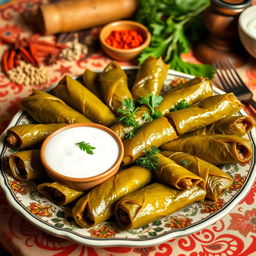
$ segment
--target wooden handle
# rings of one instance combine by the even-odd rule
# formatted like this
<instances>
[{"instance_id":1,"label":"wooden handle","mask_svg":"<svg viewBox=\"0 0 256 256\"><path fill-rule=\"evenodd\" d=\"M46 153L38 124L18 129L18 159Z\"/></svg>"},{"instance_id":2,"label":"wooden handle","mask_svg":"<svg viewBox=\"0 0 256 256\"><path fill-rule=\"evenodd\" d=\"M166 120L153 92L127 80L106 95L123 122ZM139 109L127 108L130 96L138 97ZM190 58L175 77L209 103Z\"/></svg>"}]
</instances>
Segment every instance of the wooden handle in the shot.
<instances>
[{"instance_id":1,"label":"wooden handle","mask_svg":"<svg viewBox=\"0 0 256 256\"><path fill-rule=\"evenodd\" d=\"M137 5L137 0L77 0L73 1L67 0L52 4L42 5L39 10L38 22L42 32L47 35L56 33L63 32L78 30L95 26L102 25L115 20L123 19L129 17L133 14L136 9Z\"/></svg>"}]
</instances>

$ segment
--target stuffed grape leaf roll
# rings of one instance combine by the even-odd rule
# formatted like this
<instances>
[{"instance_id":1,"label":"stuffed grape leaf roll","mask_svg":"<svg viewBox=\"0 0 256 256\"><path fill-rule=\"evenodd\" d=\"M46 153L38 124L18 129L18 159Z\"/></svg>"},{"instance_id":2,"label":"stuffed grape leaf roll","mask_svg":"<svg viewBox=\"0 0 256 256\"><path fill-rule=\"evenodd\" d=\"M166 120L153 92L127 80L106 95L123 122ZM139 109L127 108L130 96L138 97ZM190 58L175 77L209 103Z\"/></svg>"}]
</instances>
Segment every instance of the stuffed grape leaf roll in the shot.
<instances>
[{"instance_id":1,"label":"stuffed grape leaf roll","mask_svg":"<svg viewBox=\"0 0 256 256\"><path fill-rule=\"evenodd\" d=\"M118 109L123 107L122 106L123 100L126 99L132 98L132 96L129 90L128 85L127 76L118 63L114 61L110 62L99 76L100 88L101 88L102 98L103 98L105 103L111 108L111 110L118 114Z\"/></svg>"},{"instance_id":2,"label":"stuffed grape leaf roll","mask_svg":"<svg viewBox=\"0 0 256 256\"><path fill-rule=\"evenodd\" d=\"M137 131L135 135L131 139L127 139L123 142L124 146L124 151L123 164L128 165L132 163L137 159L143 155L148 150L153 146L158 147L163 144L169 141L173 140L177 138L177 134L172 126L169 122L167 118L161 117L151 122L146 124Z\"/></svg>"},{"instance_id":3,"label":"stuffed grape leaf roll","mask_svg":"<svg viewBox=\"0 0 256 256\"><path fill-rule=\"evenodd\" d=\"M138 191L129 194L120 200L117 204L115 208L115 216L118 223L123 229L131 229L141 227L147 224L160 218L164 217L185 207L197 201L203 201L206 193L203 189L198 186L194 186L193 188L186 190L178 190L162 184L158 183L154 183L149 185Z\"/></svg>"},{"instance_id":4,"label":"stuffed grape leaf roll","mask_svg":"<svg viewBox=\"0 0 256 256\"><path fill-rule=\"evenodd\" d=\"M23 109L37 121L37 122L46 124L49 123L91 123L92 121L87 118L83 115L67 105L60 99L48 93L35 89L33 89L33 94L23 99L21 104Z\"/></svg>"},{"instance_id":5,"label":"stuffed grape leaf roll","mask_svg":"<svg viewBox=\"0 0 256 256\"><path fill-rule=\"evenodd\" d=\"M208 135L221 134L232 135L243 136L247 133L255 126L255 122L253 118L249 116L229 116L223 118L216 122L211 125L202 128L194 131L190 133L186 134L186 136L199 135L197 134L204 135Z\"/></svg>"},{"instance_id":6,"label":"stuffed grape leaf roll","mask_svg":"<svg viewBox=\"0 0 256 256\"><path fill-rule=\"evenodd\" d=\"M66 75L59 83L54 89L53 92L57 97L61 99L67 104L76 110L84 115L91 120L95 122L103 125L108 126L112 125L116 120L115 116L112 112L107 105L106 105L96 96L85 87L77 81L70 76Z\"/></svg>"},{"instance_id":7,"label":"stuffed grape leaf roll","mask_svg":"<svg viewBox=\"0 0 256 256\"><path fill-rule=\"evenodd\" d=\"M143 62L138 71L135 82L131 91L134 99L137 100L144 96L147 96L148 94L159 95L163 87L164 82L166 78L169 67L169 65L165 64L162 59L161 57L156 59L152 56L150 56Z\"/></svg>"},{"instance_id":8,"label":"stuffed grape leaf roll","mask_svg":"<svg viewBox=\"0 0 256 256\"><path fill-rule=\"evenodd\" d=\"M117 173L117 174L101 184L100 184L87 193L86 195L79 199L73 208L72 212L75 220L79 226L84 227L90 227L99 223L106 220L113 215L114 211L114 206L118 200L129 193L135 191L139 189L145 185L150 181L152 176L151 171L141 167L137 166L133 166Z\"/></svg>"},{"instance_id":9,"label":"stuffed grape leaf roll","mask_svg":"<svg viewBox=\"0 0 256 256\"><path fill-rule=\"evenodd\" d=\"M206 191L206 198L211 199L209 200L217 201L220 196L224 193L224 191L230 187L233 181L231 177L226 173L219 168L195 156L186 153L180 152L163 151L161 154L171 159L177 163L183 166L187 169L203 179L203 187Z\"/></svg>"},{"instance_id":10,"label":"stuffed grape leaf roll","mask_svg":"<svg viewBox=\"0 0 256 256\"><path fill-rule=\"evenodd\" d=\"M71 188L65 184L58 182L46 182L41 184L40 183L37 187L37 190L42 194L52 201L58 205L65 205L70 203L74 201L82 195L84 193L81 191L75 190Z\"/></svg>"},{"instance_id":11,"label":"stuffed grape leaf roll","mask_svg":"<svg viewBox=\"0 0 256 256\"><path fill-rule=\"evenodd\" d=\"M251 142L247 139L239 137L235 135L213 135L209 136L205 135L195 135L190 137L180 138L174 141L171 141L165 144L160 147L164 150L171 151L175 151L188 153L196 156L210 163L218 165L218 164L235 163L242 163L246 162L251 159L253 150Z\"/></svg>"},{"instance_id":12,"label":"stuffed grape leaf roll","mask_svg":"<svg viewBox=\"0 0 256 256\"><path fill-rule=\"evenodd\" d=\"M26 124L22 125L14 126L7 130L6 141L8 145L9 146L16 149L24 149L32 147L39 144L43 142L43 141L49 134L58 129L66 125L67 124Z\"/></svg>"},{"instance_id":13,"label":"stuffed grape leaf roll","mask_svg":"<svg viewBox=\"0 0 256 256\"><path fill-rule=\"evenodd\" d=\"M241 109L243 105L236 97L232 92L228 94L218 95L211 96L196 104L191 106L190 108L178 110L169 113L165 115L172 120L175 129L178 135L181 135L188 132L193 131L200 128L211 124L219 120L224 117L232 115Z\"/></svg>"},{"instance_id":14,"label":"stuffed grape leaf roll","mask_svg":"<svg viewBox=\"0 0 256 256\"><path fill-rule=\"evenodd\" d=\"M14 153L9 156L9 166L13 177L19 180L25 181L34 180L38 180L43 178L46 177L46 172L41 162L40 157L40 151L41 150L38 149L34 150L30 150L22 151Z\"/></svg>"}]
</instances>

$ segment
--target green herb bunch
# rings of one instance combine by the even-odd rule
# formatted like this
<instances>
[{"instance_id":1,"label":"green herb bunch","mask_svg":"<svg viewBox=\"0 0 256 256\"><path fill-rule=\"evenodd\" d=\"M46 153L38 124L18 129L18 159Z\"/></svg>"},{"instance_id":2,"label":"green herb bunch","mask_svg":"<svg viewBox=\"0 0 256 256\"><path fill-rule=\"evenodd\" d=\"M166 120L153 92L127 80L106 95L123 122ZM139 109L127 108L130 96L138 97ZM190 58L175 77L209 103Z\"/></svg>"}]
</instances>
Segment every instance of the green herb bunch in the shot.
<instances>
[{"instance_id":1,"label":"green herb bunch","mask_svg":"<svg viewBox=\"0 0 256 256\"><path fill-rule=\"evenodd\" d=\"M141 126L139 124L135 119L135 114L138 109L136 106L134 99L130 98L126 99L124 99L122 103L122 108L119 108L117 111L123 115L118 118L118 121L122 123L126 126L132 126L136 129L137 129Z\"/></svg>"},{"instance_id":2,"label":"green herb bunch","mask_svg":"<svg viewBox=\"0 0 256 256\"><path fill-rule=\"evenodd\" d=\"M156 154L160 152L160 150L156 147L152 146L150 150L146 151L146 154L142 157L141 157L135 161L136 164L142 167L146 168L150 170L155 170L157 168L158 162L158 158Z\"/></svg>"},{"instance_id":3,"label":"green herb bunch","mask_svg":"<svg viewBox=\"0 0 256 256\"><path fill-rule=\"evenodd\" d=\"M163 97L158 95L148 94L150 95L144 96L146 97L141 97L139 101L140 104L148 106L148 107L150 111L150 115L147 113L144 114L144 118L147 122L148 121L154 120L162 116L162 113L156 109L160 104L163 100Z\"/></svg>"},{"instance_id":4,"label":"green herb bunch","mask_svg":"<svg viewBox=\"0 0 256 256\"><path fill-rule=\"evenodd\" d=\"M133 127L133 129L128 133L127 133L125 138L128 139L134 136L136 132L141 126L137 120L136 122L136 118L135 115L137 111L139 108L134 100L135 99L128 98L130 99L124 99L122 103L122 108L119 108L118 111L121 115L117 120L124 125L129 127ZM156 119L162 116L161 112L155 109L159 106L163 99L163 97L161 96L149 94L148 96L142 97L141 98L137 104L145 105L148 106L149 110L150 110L150 114L149 115L146 111L143 115L144 120L147 121L151 121Z\"/></svg>"},{"instance_id":5,"label":"green herb bunch","mask_svg":"<svg viewBox=\"0 0 256 256\"><path fill-rule=\"evenodd\" d=\"M183 99L179 101L174 107L170 109L170 112L175 111L182 109L185 109L190 107L186 100L184 99Z\"/></svg>"},{"instance_id":6,"label":"green herb bunch","mask_svg":"<svg viewBox=\"0 0 256 256\"><path fill-rule=\"evenodd\" d=\"M216 70L210 65L195 64L186 62L181 59L180 54L183 53L188 52L190 46L188 38L185 33L188 28L192 39L197 32L198 26L191 26L191 24L197 24L201 14L209 4L209 0L188 0L184 1L180 0L138 0L139 4L138 13L137 11L136 20L148 27L152 34L151 45L145 49L140 56L139 61L141 63L149 56L159 57L162 56L164 61L170 65L172 69L194 75L212 78Z\"/></svg>"}]
</instances>

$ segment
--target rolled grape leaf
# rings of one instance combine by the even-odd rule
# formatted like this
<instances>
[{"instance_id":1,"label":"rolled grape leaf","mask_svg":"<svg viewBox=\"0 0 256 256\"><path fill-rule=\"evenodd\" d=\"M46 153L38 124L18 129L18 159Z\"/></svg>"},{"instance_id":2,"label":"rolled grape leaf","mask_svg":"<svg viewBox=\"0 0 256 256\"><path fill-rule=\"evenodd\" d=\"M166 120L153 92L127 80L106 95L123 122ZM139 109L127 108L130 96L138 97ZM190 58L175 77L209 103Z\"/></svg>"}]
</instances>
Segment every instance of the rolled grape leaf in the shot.
<instances>
[{"instance_id":1,"label":"rolled grape leaf","mask_svg":"<svg viewBox=\"0 0 256 256\"><path fill-rule=\"evenodd\" d=\"M21 104L23 109L37 121L37 122L46 124L49 123L91 123L91 121L83 115L73 109L67 105L60 99L48 93L35 89L33 89L33 94L23 99Z\"/></svg>"},{"instance_id":2,"label":"rolled grape leaf","mask_svg":"<svg viewBox=\"0 0 256 256\"><path fill-rule=\"evenodd\" d=\"M91 120L95 122L103 125L108 126L112 125L116 120L115 116L112 112L107 105L106 105L96 96L85 87L71 77L67 75L59 82L59 84L54 88L53 92L57 97L61 99L67 104L84 115Z\"/></svg>"},{"instance_id":3,"label":"rolled grape leaf","mask_svg":"<svg viewBox=\"0 0 256 256\"><path fill-rule=\"evenodd\" d=\"M217 201L220 196L230 187L233 181L231 177L226 173L219 168L195 156L186 153L180 152L163 151L161 154L171 159L180 165L184 166L187 169L203 179L203 187L206 191L206 198L215 201Z\"/></svg>"},{"instance_id":4,"label":"rolled grape leaf","mask_svg":"<svg viewBox=\"0 0 256 256\"><path fill-rule=\"evenodd\" d=\"M141 227L160 218L167 216L197 201L203 201L205 197L206 192L201 188L199 186L195 186L188 190L178 190L162 184L158 183L154 183L149 185L138 191L129 194L120 200L117 204L115 208L115 216L118 223L123 229L129 229Z\"/></svg>"},{"instance_id":5,"label":"rolled grape leaf","mask_svg":"<svg viewBox=\"0 0 256 256\"><path fill-rule=\"evenodd\" d=\"M169 67L169 65L165 64L162 59L161 57L156 59L152 56L150 56L143 62L138 71L135 82L131 91L134 98L136 100L144 96L147 96L148 94L159 95L163 87L164 82L166 78Z\"/></svg>"},{"instance_id":6,"label":"rolled grape leaf","mask_svg":"<svg viewBox=\"0 0 256 256\"><path fill-rule=\"evenodd\" d=\"M232 115L241 109L243 105L236 97L233 93L218 95L211 96L198 103L193 105L189 108L171 112L165 115L172 120L175 129L178 135L181 135L185 133L190 132L214 123L224 117Z\"/></svg>"},{"instance_id":7,"label":"rolled grape leaf","mask_svg":"<svg viewBox=\"0 0 256 256\"><path fill-rule=\"evenodd\" d=\"M248 133L255 125L255 122L253 118L249 116L229 116L223 118L216 122L211 125L202 128L194 131L190 133L186 134L186 136L201 135L210 135L219 134L234 135L241 136L241 137Z\"/></svg>"},{"instance_id":8,"label":"rolled grape leaf","mask_svg":"<svg viewBox=\"0 0 256 256\"><path fill-rule=\"evenodd\" d=\"M88 89L100 99L102 98L101 92L98 79L99 79L99 74L101 73L92 71L90 69L86 69L84 73L83 74L83 80L86 88Z\"/></svg>"},{"instance_id":9,"label":"rolled grape leaf","mask_svg":"<svg viewBox=\"0 0 256 256\"><path fill-rule=\"evenodd\" d=\"M138 190L149 182L152 176L151 172L144 168L137 166L133 166L117 173L117 174L101 184L97 186L90 191L83 197L77 202L72 211L74 218L79 226L84 227L90 227L96 225L101 222L106 220L113 215L114 211L114 206L119 199L131 192Z\"/></svg>"},{"instance_id":10,"label":"rolled grape leaf","mask_svg":"<svg viewBox=\"0 0 256 256\"><path fill-rule=\"evenodd\" d=\"M164 115L169 112L173 108L174 108L176 104L183 100L190 105L191 105L203 100L208 97L213 95L213 89L210 80L206 78L200 77L194 77L196 78L190 80L176 88L176 89L169 91L163 95L163 100L161 104L155 109L159 111Z\"/></svg>"},{"instance_id":11,"label":"rolled grape leaf","mask_svg":"<svg viewBox=\"0 0 256 256\"><path fill-rule=\"evenodd\" d=\"M78 191L71 188L65 184L63 184L59 182L47 182L38 185L37 188L38 191L45 196L50 200L58 205L65 205L70 203L74 201L82 195L83 193L82 191Z\"/></svg>"},{"instance_id":12,"label":"rolled grape leaf","mask_svg":"<svg viewBox=\"0 0 256 256\"><path fill-rule=\"evenodd\" d=\"M117 62L113 61L111 62L110 62L99 76L100 87L104 101L115 113L119 113L117 109L122 108L122 103L124 99L128 99L133 97L132 96L129 90L128 86L127 77L125 73Z\"/></svg>"},{"instance_id":13,"label":"rolled grape leaf","mask_svg":"<svg viewBox=\"0 0 256 256\"><path fill-rule=\"evenodd\" d=\"M132 138L128 139L123 142L124 146L124 151L123 164L126 165L133 163L137 159L143 155L148 150L153 146L158 147L163 144L169 141L173 140L177 138L177 134L172 126L169 122L167 118L162 117L158 119L146 124L138 130L136 134Z\"/></svg>"},{"instance_id":14,"label":"rolled grape leaf","mask_svg":"<svg viewBox=\"0 0 256 256\"><path fill-rule=\"evenodd\" d=\"M25 149L41 144L46 137L51 133L56 130L68 124L26 124L24 125L20 125L9 128L7 131L6 139L7 145L15 149Z\"/></svg>"},{"instance_id":15,"label":"rolled grape leaf","mask_svg":"<svg viewBox=\"0 0 256 256\"><path fill-rule=\"evenodd\" d=\"M41 150L37 149L36 150L32 150L22 151L12 154L9 157L9 166L13 177L19 180L25 181L34 180L38 180L43 178L46 176L46 172L41 162L40 157L40 151Z\"/></svg>"},{"instance_id":16,"label":"rolled grape leaf","mask_svg":"<svg viewBox=\"0 0 256 256\"><path fill-rule=\"evenodd\" d=\"M155 175L158 179L159 180L167 185L172 186L178 189L189 189L198 184L203 182L203 179L196 175L192 172L182 166L178 164L174 161L163 155L158 153L156 156L157 156L158 161L157 166L154 172Z\"/></svg>"},{"instance_id":17,"label":"rolled grape leaf","mask_svg":"<svg viewBox=\"0 0 256 256\"><path fill-rule=\"evenodd\" d=\"M252 145L250 141L244 138L239 137L235 135L213 135L209 136L205 135L195 135L190 137L180 138L174 141L171 141L161 146L163 150L172 151L183 152L191 154L196 156L210 163L215 164L240 163L246 162L251 159L253 150Z\"/></svg>"}]
</instances>

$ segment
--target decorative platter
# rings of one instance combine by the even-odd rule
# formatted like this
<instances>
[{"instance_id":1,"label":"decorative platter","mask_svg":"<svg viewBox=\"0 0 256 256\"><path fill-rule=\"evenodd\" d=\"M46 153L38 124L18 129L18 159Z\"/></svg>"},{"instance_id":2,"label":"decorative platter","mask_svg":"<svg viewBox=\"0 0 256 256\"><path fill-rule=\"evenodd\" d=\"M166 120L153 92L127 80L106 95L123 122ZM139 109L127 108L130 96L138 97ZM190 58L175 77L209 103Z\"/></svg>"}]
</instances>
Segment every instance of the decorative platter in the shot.
<instances>
[{"instance_id":1,"label":"decorative platter","mask_svg":"<svg viewBox=\"0 0 256 256\"><path fill-rule=\"evenodd\" d=\"M225 215L244 198L250 189L256 177L255 162L255 149L256 137L254 129L246 136L251 140L253 147L253 157L247 164L226 164L221 168L226 172L235 180L232 185L217 202L213 202L207 201L195 203L169 216L163 218L137 229L124 231L120 230L114 221L105 222L93 227L87 229L78 227L73 219L70 206L62 207L56 205L37 192L36 187L36 182L22 182L15 179L11 176L5 168L4 162L4 158L15 151L7 146L4 141L6 130L2 135L0 139L0 153L1 159L0 166L1 170L0 179L0 183L6 194L7 199L11 206L33 224L44 231L57 236L72 240L78 243L93 246L147 246L161 243L176 237L190 234L198 231L214 223ZM9 127L33 122L26 113L19 111L13 118L10 123ZM192 76L171 70L169 70L167 78L165 82L166 87L178 79L191 79ZM224 92L217 88L214 88L215 94L223 94ZM239 114L246 115L242 109Z\"/></svg>"}]
</instances>

